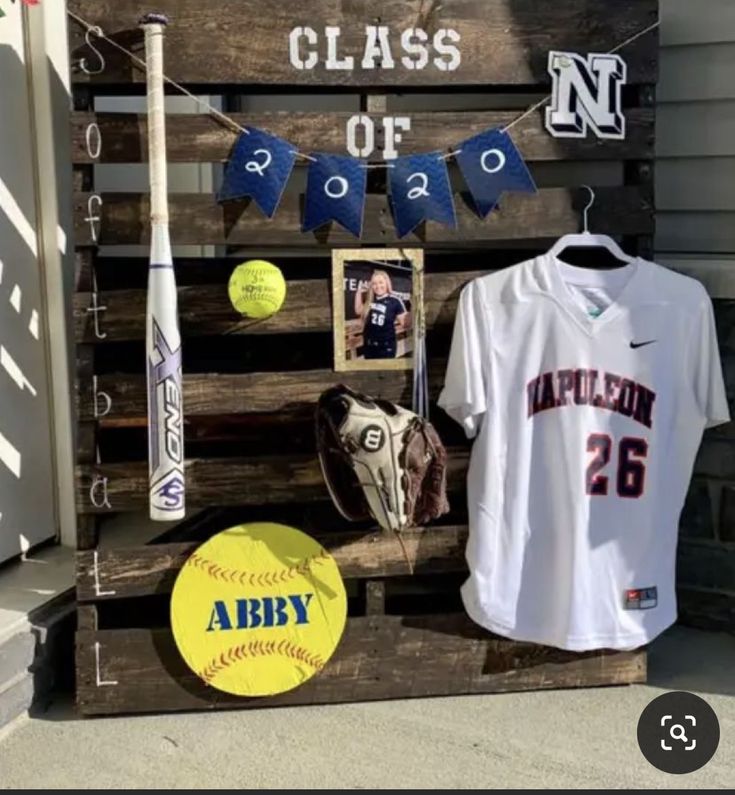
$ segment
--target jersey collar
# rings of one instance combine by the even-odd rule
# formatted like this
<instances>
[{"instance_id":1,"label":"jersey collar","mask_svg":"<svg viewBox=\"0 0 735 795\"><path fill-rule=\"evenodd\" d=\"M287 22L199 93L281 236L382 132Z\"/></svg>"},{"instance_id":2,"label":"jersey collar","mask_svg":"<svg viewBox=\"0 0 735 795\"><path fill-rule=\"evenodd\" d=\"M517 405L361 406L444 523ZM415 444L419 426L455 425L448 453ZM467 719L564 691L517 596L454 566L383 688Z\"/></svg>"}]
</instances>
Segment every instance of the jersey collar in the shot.
<instances>
[{"instance_id":1,"label":"jersey collar","mask_svg":"<svg viewBox=\"0 0 735 795\"><path fill-rule=\"evenodd\" d=\"M551 294L577 324L581 326L588 334L593 335L632 305L645 270L645 261L636 257L632 262L613 270L598 270L573 266L548 253L539 258L543 274L542 278ZM620 285L618 292L611 304L597 317L590 316L575 298L566 281L572 279L575 283L593 286Z\"/></svg>"}]
</instances>

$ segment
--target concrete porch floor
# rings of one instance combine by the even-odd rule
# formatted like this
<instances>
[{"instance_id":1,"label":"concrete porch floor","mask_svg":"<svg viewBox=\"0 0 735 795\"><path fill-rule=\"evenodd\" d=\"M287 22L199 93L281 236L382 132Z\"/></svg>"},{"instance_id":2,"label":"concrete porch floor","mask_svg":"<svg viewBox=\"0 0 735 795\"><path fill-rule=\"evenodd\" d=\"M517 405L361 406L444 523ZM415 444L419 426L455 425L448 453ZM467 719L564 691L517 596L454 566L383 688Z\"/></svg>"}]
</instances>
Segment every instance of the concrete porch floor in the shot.
<instances>
[{"instance_id":1,"label":"concrete porch floor","mask_svg":"<svg viewBox=\"0 0 735 795\"><path fill-rule=\"evenodd\" d=\"M78 720L69 701L61 699L42 715L21 719L0 734L0 788L385 788L620 787L723 788L735 785L735 637L674 627L654 644L649 655L649 685L326 706ZM666 775L649 766L636 745L636 721L645 705L664 690L685 689L702 695L719 715L722 741L714 758L701 770L685 776Z\"/></svg>"}]
</instances>

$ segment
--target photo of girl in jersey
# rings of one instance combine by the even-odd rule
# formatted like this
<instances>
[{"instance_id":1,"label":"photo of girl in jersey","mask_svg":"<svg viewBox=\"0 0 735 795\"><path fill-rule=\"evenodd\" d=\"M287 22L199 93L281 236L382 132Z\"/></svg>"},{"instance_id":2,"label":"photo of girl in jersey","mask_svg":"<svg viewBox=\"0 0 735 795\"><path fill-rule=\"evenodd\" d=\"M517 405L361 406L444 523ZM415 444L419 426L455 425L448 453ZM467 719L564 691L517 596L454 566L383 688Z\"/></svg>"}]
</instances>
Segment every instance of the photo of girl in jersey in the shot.
<instances>
[{"instance_id":1,"label":"photo of girl in jersey","mask_svg":"<svg viewBox=\"0 0 735 795\"><path fill-rule=\"evenodd\" d=\"M410 318L407 306L400 294L394 293L391 277L386 270L378 269L372 271L367 287L361 285L354 295L354 313L361 320L362 332L362 355L364 359L393 359L397 357L398 343L398 335L410 329ZM404 346L403 355L409 352L405 348L410 346Z\"/></svg>"},{"instance_id":2,"label":"photo of girl in jersey","mask_svg":"<svg viewBox=\"0 0 735 795\"><path fill-rule=\"evenodd\" d=\"M420 249L335 249L332 253L333 291L333 330L335 371L361 370L407 370L412 368L414 353L414 327L416 318L421 316L423 253Z\"/></svg>"}]
</instances>

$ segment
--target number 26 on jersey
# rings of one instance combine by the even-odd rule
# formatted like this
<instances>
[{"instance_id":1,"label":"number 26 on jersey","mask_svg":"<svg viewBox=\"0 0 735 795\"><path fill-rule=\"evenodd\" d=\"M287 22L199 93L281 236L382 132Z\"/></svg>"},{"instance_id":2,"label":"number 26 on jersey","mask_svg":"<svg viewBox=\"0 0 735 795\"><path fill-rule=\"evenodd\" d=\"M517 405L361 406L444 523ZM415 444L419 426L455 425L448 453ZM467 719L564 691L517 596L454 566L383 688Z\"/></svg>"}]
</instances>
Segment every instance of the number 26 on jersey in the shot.
<instances>
[{"instance_id":1,"label":"number 26 on jersey","mask_svg":"<svg viewBox=\"0 0 735 795\"><path fill-rule=\"evenodd\" d=\"M587 452L593 455L586 471L586 493L591 496L606 496L612 491L622 498L640 498L644 492L646 471L644 462L648 452L648 443L645 439L637 437L622 437L617 445L609 434L602 433L591 433L587 440ZM611 484L607 469L614 457L613 466L617 466L614 478L615 483Z\"/></svg>"}]
</instances>

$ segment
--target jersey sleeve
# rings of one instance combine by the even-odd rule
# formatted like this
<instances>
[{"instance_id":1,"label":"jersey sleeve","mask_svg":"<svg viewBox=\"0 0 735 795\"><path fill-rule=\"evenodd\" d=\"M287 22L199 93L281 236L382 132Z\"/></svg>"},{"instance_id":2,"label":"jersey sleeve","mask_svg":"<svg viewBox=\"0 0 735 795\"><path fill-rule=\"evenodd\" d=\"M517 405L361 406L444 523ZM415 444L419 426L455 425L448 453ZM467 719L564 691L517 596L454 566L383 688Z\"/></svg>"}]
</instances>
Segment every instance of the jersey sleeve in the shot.
<instances>
[{"instance_id":1,"label":"jersey sleeve","mask_svg":"<svg viewBox=\"0 0 735 795\"><path fill-rule=\"evenodd\" d=\"M477 433L488 404L485 367L488 352L489 338L488 328L489 320L480 291L480 286L476 280L466 285L460 296L454 327L444 386L437 402L453 419L462 425L468 438L473 438Z\"/></svg>"},{"instance_id":2,"label":"jersey sleeve","mask_svg":"<svg viewBox=\"0 0 735 795\"><path fill-rule=\"evenodd\" d=\"M705 421L705 427L713 427L730 421L729 408L724 384L713 309L711 300L704 290L693 333L689 341L690 347L689 365L695 398Z\"/></svg>"},{"instance_id":3,"label":"jersey sleeve","mask_svg":"<svg viewBox=\"0 0 735 795\"><path fill-rule=\"evenodd\" d=\"M391 306L390 310L391 314L391 321L394 322L398 319L397 318L406 312L405 304L402 299L396 296L392 296Z\"/></svg>"}]
</instances>

